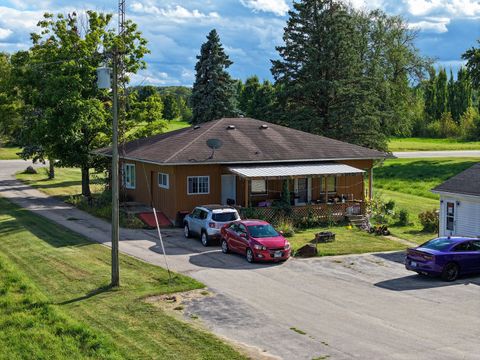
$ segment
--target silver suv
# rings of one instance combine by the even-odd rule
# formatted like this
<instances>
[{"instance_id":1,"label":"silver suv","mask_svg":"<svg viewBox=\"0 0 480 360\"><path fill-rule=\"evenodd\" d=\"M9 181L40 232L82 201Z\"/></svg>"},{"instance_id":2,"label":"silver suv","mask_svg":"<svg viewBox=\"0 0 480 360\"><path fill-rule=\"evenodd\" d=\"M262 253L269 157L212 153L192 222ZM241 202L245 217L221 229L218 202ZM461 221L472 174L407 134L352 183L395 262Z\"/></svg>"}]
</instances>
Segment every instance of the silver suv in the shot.
<instances>
[{"instance_id":1,"label":"silver suv","mask_svg":"<svg viewBox=\"0 0 480 360\"><path fill-rule=\"evenodd\" d=\"M240 217L236 209L232 207L217 205L206 205L197 207L188 215L184 218L184 234L187 239L193 235L199 236L203 245L208 247L212 240L220 239L221 235L220 231L223 226L224 225L240 219Z\"/></svg>"}]
</instances>

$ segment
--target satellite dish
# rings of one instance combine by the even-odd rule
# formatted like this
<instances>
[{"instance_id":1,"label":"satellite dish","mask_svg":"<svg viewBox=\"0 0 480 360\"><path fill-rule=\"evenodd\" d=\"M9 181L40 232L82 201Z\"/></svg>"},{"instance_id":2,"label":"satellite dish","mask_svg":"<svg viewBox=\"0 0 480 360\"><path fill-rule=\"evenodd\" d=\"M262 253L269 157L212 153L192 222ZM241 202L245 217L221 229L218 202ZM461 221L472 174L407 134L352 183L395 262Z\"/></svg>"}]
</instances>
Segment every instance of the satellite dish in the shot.
<instances>
[{"instance_id":1,"label":"satellite dish","mask_svg":"<svg viewBox=\"0 0 480 360\"><path fill-rule=\"evenodd\" d=\"M223 143L220 139L208 139L206 143L209 148L212 149L212 153L209 158L209 159L213 159L215 152L215 150L219 149L222 147Z\"/></svg>"},{"instance_id":2,"label":"satellite dish","mask_svg":"<svg viewBox=\"0 0 480 360\"><path fill-rule=\"evenodd\" d=\"M222 147L223 143L220 139L210 139L208 140L207 141L207 145L210 149L214 150L219 149Z\"/></svg>"}]
</instances>

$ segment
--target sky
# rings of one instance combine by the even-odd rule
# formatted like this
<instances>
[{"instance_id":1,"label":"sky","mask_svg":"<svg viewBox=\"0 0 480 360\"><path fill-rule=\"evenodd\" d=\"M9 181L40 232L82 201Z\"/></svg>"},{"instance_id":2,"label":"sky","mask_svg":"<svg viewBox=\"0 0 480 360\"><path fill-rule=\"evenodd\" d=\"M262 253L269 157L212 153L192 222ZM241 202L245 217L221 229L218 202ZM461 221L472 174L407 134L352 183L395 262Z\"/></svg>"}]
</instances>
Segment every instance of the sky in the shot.
<instances>
[{"instance_id":1,"label":"sky","mask_svg":"<svg viewBox=\"0 0 480 360\"><path fill-rule=\"evenodd\" d=\"M260 79L272 79L270 72L270 60L278 56L275 47L282 44L283 29L288 18L288 12L292 7L292 0L127 0L127 18L136 22L149 43L150 54L146 57L147 69L132 77L132 85L182 85L191 86L194 80L194 68L200 48L210 30L216 28L226 51L234 63L229 70L232 76L243 80L252 75L258 75ZM363 9L379 8L391 15L402 15L411 28L419 30L415 44L422 55L434 58L439 66L456 71L462 64L461 55L467 49L475 46L480 38L480 0L349 0L353 6ZM36 25L44 12L60 13L79 12L90 9L115 13L117 9L117 1L113 0L55 0L0 0L0 51L12 52L30 47L30 33L36 30Z\"/></svg>"}]
</instances>

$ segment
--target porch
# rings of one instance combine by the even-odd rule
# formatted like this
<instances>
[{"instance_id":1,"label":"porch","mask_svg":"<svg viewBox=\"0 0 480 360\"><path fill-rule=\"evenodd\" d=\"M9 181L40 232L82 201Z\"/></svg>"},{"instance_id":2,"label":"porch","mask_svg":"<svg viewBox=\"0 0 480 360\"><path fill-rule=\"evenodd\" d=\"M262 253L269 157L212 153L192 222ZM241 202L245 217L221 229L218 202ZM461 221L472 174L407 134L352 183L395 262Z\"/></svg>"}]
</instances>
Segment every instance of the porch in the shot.
<instances>
[{"instance_id":1,"label":"porch","mask_svg":"<svg viewBox=\"0 0 480 360\"><path fill-rule=\"evenodd\" d=\"M313 217L321 221L333 220L337 221L349 215L361 215L365 213L365 175L366 171L345 164L335 163L314 163L312 164L286 165L273 165L242 167L229 167L228 172L237 178L235 195L236 199L235 203L243 213L250 212L249 217L257 216L267 220L280 216L279 205L289 203L291 207L289 211L289 217L300 218ZM223 175L222 180L222 201L228 202L224 195L227 191L228 175ZM366 169L370 172L369 185L372 181L371 169ZM371 196L370 189L367 195Z\"/></svg>"}]
</instances>

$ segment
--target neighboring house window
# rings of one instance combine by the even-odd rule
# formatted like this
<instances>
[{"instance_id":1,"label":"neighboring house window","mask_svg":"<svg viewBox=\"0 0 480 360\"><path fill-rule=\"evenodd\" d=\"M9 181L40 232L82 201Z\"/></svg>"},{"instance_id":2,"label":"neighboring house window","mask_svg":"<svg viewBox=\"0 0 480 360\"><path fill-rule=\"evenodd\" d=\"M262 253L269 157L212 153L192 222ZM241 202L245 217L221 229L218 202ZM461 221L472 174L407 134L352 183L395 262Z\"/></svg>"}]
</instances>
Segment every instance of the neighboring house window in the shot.
<instances>
[{"instance_id":1,"label":"neighboring house window","mask_svg":"<svg viewBox=\"0 0 480 360\"><path fill-rule=\"evenodd\" d=\"M160 188L169 189L169 174L159 173L158 174L158 185Z\"/></svg>"},{"instance_id":2,"label":"neighboring house window","mask_svg":"<svg viewBox=\"0 0 480 360\"><path fill-rule=\"evenodd\" d=\"M455 208L455 204L450 202L447 203L446 222L446 230L453 231L454 231L454 226Z\"/></svg>"},{"instance_id":3,"label":"neighboring house window","mask_svg":"<svg viewBox=\"0 0 480 360\"><path fill-rule=\"evenodd\" d=\"M258 180L251 180L251 193L256 195L263 194L267 194L267 182L265 179L262 179Z\"/></svg>"},{"instance_id":4,"label":"neighboring house window","mask_svg":"<svg viewBox=\"0 0 480 360\"><path fill-rule=\"evenodd\" d=\"M205 194L209 194L210 192L209 176L191 176L187 178L187 191L189 195Z\"/></svg>"},{"instance_id":5,"label":"neighboring house window","mask_svg":"<svg viewBox=\"0 0 480 360\"><path fill-rule=\"evenodd\" d=\"M327 191L328 193L332 193L336 192L336 177L330 176L326 178L327 184ZM325 178L322 178L321 185L321 192L325 192Z\"/></svg>"},{"instance_id":6,"label":"neighboring house window","mask_svg":"<svg viewBox=\"0 0 480 360\"><path fill-rule=\"evenodd\" d=\"M124 169L124 183L126 188L129 189L135 189L136 187L136 179L135 164L125 164Z\"/></svg>"}]
</instances>

